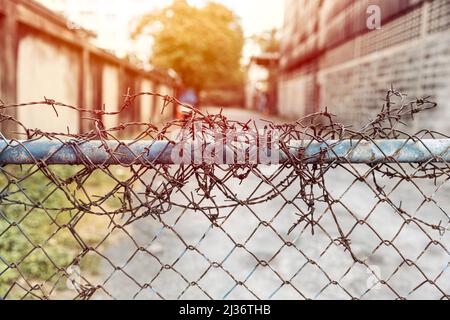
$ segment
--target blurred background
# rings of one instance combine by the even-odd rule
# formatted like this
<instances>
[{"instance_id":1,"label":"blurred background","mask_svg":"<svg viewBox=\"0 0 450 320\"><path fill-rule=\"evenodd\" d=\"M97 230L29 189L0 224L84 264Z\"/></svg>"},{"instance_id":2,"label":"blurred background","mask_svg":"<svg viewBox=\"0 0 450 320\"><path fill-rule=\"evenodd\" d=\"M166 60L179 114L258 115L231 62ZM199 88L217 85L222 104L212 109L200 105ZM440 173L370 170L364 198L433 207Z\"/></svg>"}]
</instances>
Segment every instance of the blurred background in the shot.
<instances>
[{"instance_id":1,"label":"blurred background","mask_svg":"<svg viewBox=\"0 0 450 320\"><path fill-rule=\"evenodd\" d=\"M341 0L329 1L319 0L255 1L222 0L215 2L203 0L135 0L131 1L115 0L0 0L0 55L1 99L7 104L41 99L45 96L73 105L117 111L127 92L151 91L178 97L184 102L196 105L245 109L271 116L293 119L327 107L347 123L360 124L376 114L386 91L391 85L412 97L430 96L441 105L434 117L429 116L417 122L419 126L439 130L448 130L447 118L450 114L450 0ZM40 126L42 130L65 131L68 122L73 132L85 131L90 127L74 111L62 110L58 121L49 121L55 116L52 110L27 108L11 114L30 127ZM173 105L161 116L158 98L144 97L118 119L104 119L107 126L138 120L159 123L180 115L181 109Z\"/></svg>"},{"instance_id":2,"label":"blurred background","mask_svg":"<svg viewBox=\"0 0 450 320\"><path fill-rule=\"evenodd\" d=\"M450 48L450 0L347 1L291 0L238 1L174 0L95 1L53 0L1 0L0 5L0 31L3 36L0 53L1 97L5 103L39 100L46 96L75 105L116 112L127 92L152 91L179 97L183 102L204 106L247 108L264 114L296 119L326 106L348 123L359 124L374 116L381 103L385 92L391 85L413 98L417 96L432 96L441 106L439 118L421 124L437 130L445 130L450 100ZM175 105L160 116L157 98L146 97L136 102L136 107L115 121L107 119L106 125L136 120L162 122L181 113ZM84 131L90 126L70 111L64 110L61 116L65 121L54 121L45 129L64 130L69 119L73 132ZM42 125L41 117L52 117L52 110L27 110L14 115L28 126Z\"/></svg>"}]
</instances>

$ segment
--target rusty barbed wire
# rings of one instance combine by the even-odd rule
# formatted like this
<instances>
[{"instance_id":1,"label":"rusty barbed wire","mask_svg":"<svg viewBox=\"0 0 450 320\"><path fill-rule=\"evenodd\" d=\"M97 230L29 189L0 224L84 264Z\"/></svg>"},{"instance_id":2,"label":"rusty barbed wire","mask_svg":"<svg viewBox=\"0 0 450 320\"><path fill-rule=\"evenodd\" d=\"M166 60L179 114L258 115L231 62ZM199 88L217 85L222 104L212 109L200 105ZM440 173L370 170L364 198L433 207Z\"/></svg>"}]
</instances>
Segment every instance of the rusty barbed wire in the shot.
<instances>
[{"instance_id":1,"label":"rusty barbed wire","mask_svg":"<svg viewBox=\"0 0 450 320\"><path fill-rule=\"evenodd\" d=\"M290 123L267 121L258 124L253 120L241 122L228 119L223 112L212 114L182 103L175 98L150 92L127 94L120 109L115 112L74 107L45 97L42 101L9 105L0 101L0 126L17 127L17 132L8 132L9 140L2 132L0 155L17 145L27 148L25 141L59 141L76 155L78 165L56 165L47 163L61 148L53 150L43 159L34 158L33 152L27 149L32 165L1 164L0 173L0 297L7 299L35 299L72 298L76 299L137 298L171 299L176 298L289 298L391 298L402 299L419 297L449 299L449 203L448 196L449 165L436 154L430 161L405 164L386 156L386 161L357 164L340 157L330 161L335 146L345 140L359 143L401 139L416 142L432 139L448 139L446 135L427 130L411 135L401 129L416 114L437 107L428 97L406 102L406 96L391 88L387 94L381 111L359 130L341 123L326 109ZM196 163L173 165L146 158L150 150L158 141L176 145L176 132L181 130L190 138L195 139L198 124L203 138L212 130L226 136L230 130L245 132L263 130L278 133L278 147L286 157L285 161L269 167L253 163L225 164ZM49 107L59 116L58 110L66 108L78 112L92 127L84 132L47 132L38 128L29 128L20 120L8 115L11 109ZM135 100L146 95L161 98L163 111L172 104L188 109L182 117L161 125L137 121L106 128L105 120L129 112ZM82 146L91 141L98 141L98 150L107 153L112 162L94 163L83 151ZM306 149L314 143L326 144L314 157L306 155ZM149 145L142 153L135 153L133 145L144 140ZM302 141L306 144L292 152L292 142ZM133 154L133 161L122 161L123 152ZM129 142L121 139L131 133L135 137ZM73 267L81 268L80 274L71 272ZM118 143L111 149L111 141Z\"/></svg>"}]
</instances>

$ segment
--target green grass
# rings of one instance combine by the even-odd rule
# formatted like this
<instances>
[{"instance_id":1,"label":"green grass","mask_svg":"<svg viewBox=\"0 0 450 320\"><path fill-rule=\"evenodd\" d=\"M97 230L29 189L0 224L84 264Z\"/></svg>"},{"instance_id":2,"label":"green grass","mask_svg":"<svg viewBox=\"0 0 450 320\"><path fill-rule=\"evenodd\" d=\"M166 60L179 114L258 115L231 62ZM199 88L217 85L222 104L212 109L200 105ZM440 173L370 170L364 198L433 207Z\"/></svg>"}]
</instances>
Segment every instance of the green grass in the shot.
<instances>
[{"instance_id":1,"label":"green grass","mask_svg":"<svg viewBox=\"0 0 450 320\"><path fill-rule=\"evenodd\" d=\"M74 209L73 201L88 203L96 196L106 195L117 184L112 178L100 171L93 172L86 181L66 180L84 168L77 166L54 166L48 167L59 182L68 181L63 187L58 187L39 170L34 166L8 166L0 169L0 298L13 299L42 297L56 291L65 289L66 281L63 270L73 264L75 258L80 258L78 262L83 272L96 273L99 264L98 258L92 255L79 256L83 249L67 226L70 225L87 246L93 247L102 242L108 228L109 220L106 216L90 214ZM121 204L117 198L112 197L99 207L98 212L113 210ZM30 292L31 287L35 287L32 294Z\"/></svg>"}]
</instances>

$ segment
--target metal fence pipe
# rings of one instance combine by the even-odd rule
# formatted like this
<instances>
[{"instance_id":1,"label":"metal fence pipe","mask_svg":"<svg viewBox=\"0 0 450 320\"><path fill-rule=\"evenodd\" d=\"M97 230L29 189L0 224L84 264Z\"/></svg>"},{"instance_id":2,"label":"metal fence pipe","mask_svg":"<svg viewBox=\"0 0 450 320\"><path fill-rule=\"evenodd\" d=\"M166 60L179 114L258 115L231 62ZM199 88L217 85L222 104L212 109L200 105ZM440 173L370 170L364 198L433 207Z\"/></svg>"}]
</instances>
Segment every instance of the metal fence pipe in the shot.
<instances>
[{"instance_id":1,"label":"metal fence pipe","mask_svg":"<svg viewBox=\"0 0 450 320\"><path fill-rule=\"evenodd\" d=\"M43 161L47 164L68 164L73 165L89 163L100 165L105 164L141 164L145 163L164 164L173 164L172 155L174 145L165 141L139 141L135 142L125 141L77 141L39 140L33 141L0 141L0 164L34 164L38 161ZM314 141L295 141L290 144L290 156L307 163L327 162L350 163L409 163L440 162L450 162L450 139L430 139L417 141L401 139L397 140L378 140L374 141L348 140L320 142ZM284 151L278 149L280 162L292 161ZM225 158L223 162L218 164L226 164Z\"/></svg>"}]
</instances>

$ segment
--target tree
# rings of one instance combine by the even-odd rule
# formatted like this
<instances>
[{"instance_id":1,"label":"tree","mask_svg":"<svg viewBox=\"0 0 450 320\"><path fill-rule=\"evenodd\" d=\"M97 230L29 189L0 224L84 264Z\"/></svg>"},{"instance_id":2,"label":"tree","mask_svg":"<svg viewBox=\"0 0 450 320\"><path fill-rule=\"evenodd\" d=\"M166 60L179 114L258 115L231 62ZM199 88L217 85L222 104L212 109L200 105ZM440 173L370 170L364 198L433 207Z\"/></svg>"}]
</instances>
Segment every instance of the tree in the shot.
<instances>
[{"instance_id":1,"label":"tree","mask_svg":"<svg viewBox=\"0 0 450 320\"><path fill-rule=\"evenodd\" d=\"M243 31L238 18L231 10L220 4L211 1L201 8L189 5L186 0L174 0L171 5L161 10L144 15L139 21L132 36L137 37L145 33L149 33L154 41L151 63L154 67L172 69L178 73L185 86L193 88L198 94L201 90L242 83L241 58L244 41Z\"/></svg>"}]
</instances>

